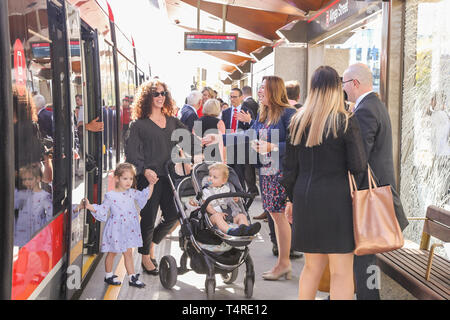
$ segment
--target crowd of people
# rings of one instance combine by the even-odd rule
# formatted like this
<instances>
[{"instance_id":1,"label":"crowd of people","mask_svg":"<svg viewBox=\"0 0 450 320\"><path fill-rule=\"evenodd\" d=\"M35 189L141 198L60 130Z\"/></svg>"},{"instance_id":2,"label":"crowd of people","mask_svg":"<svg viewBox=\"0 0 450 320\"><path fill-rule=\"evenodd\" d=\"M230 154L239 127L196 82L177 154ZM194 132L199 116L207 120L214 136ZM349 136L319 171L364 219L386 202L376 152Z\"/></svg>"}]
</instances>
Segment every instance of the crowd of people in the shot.
<instances>
[{"instance_id":1,"label":"crowd of people","mask_svg":"<svg viewBox=\"0 0 450 320\"><path fill-rule=\"evenodd\" d=\"M331 66L320 66L312 76L309 91L304 104L300 104L300 84L294 80L286 82L278 76L265 76L258 90L258 103L252 97L252 88L231 88L229 108L210 87L189 92L183 107L177 112L167 84L159 79L151 80L140 87L133 106L126 152L126 161L135 167L137 184L135 193L145 191L150 185L153 192L145 205L142 200L140 228L142 243L137 251L142 255L142 268L145 273L155 275L159 273L155 255L155 247L173 228L177 221L172 192L164 165L170 158L177 141L172 141L172 132L177 129L187 129L193 142L206 146L217 143L221 146L220 162L225 163L235 170L247 192L256 195L261 195L264 212L260 217L272 220L272 236L278 259L274 266L261 275L266 280L291 279L292 270L291 259L295 251L305 255L305 265L299 279L299 299L314 299L322 276L328 264L330 273L330 299L353 299L355 291L358 299L379 299L379 289L367 286L368 266L375 264L375 255L353 256L355 246L353 232L352 201L348 185L347 172L356 175L360 187L368 186L364 173L370 164L380 184L390 184L395 190L391 126L386 108L372 88L372 74L367 65L356 64L349 67L341 77ZM239 227L231 228L226 221L234 221L213 205L208 208L215 225L230 234L253 234L260 228L259 223L252 224L237 214L233 216ZM258 154L257 163L252 163L246 155L243 164L235 152L228 152L238 144L234 138L239 135L246 137L249 148ZM221 188L226 175L218 166L210 168L211 181L217 181L215 188ZM130 284L143 287L131 269ZM116 284L108 266L105 281ZM407 223L405 216L398 216L402 231ZM159 224L154 226L159 208L163 214ZM128 252L128 248L123 248L118 252ZM125 191L130 185L116 191ZM256 184L259 179L259 191Z\"/></svg>"},{"instance_id":2,"label":"crowd of people","mask_svg":"<svg viewBox=\"0 0 450 320\"><path fill-rule=\"evenodd\" d=\"M299 299L314 299L322 276L328 264L330 273L330 299L353 299L355 291L358 299L379 299L378 288L367 286L368 268L376 264L374 255L356 256L352 253L355 247L353 232L352 201L348 185L347 172L354 174L360 187L365 188L368 184L365 172L370 165L380 185L389 184L395 190L391 125L387 109L372 88L372 74L368 66L361 64L350 65L341 77L332 67L322 66L315 70L310 81L309 91L303 104L300 104L300 84L296 81L286 81L276 76L265 76L257 91L258 101L252 99L252 87L232 88L229 96L230 106L210 87L190 91L182 108L177 109L167 83L157 78L150 80L139 87L136 97L124 97L121 108L126 162L118 165L114 173L115 183L113 190L107 193L103 204L91 204L85 198L77 209L86 208L98 219L106 222L102 239L101 251L108 253L105 263L105 282L114 285L120 284L112 272L114 257L119 253L124 255L130 285L140 288L145 286L134 269L130 250L136 246L140 255L143 272L150 275L160 274L154 249L176 225L178 218L169 178L164 166L173 155L179 142L172 139L174 130L186 130L190 139L192 159L203 159L202 151L208 146L218 144L219 154L214 154L218 165L210 168L211 195L224 187L228 174L226 164L236 172L245 191L255 196L261 195L263 213L253 219L266 219L269 225L273 253L278 256L276 264L260 276L266 280L291 279L292 271L291 259L304 255L305 263L299 282ZM33 165L42 159L43 150L33 151L33 140L23 142L30 146L27 153L16 156L17 167L22 168L17 176L18 184L16 209L26 213L26 199L39 199L43 212L37 225L41 225L50 219L51 206L50 195L42 185L52 180L50 162L42 169ZM52 138L52 108L37 94L31 103L39 109L35 114L26 108L20 108L21 101L15 101L15 131L35 132L35 122L48 137ZM221 203L212 203L207 210L216 226L231 235L255 235L262 225L249 221L236 209L230 218L220 210ZM77 95L74 122L78 129L84 125L82 97ZM15 230L15 240L25 243L32 227ZM88 131L97 132L104 130L102 122L95 118L85 126ZM402 230L407 226L406 217L402 214L397 217ZM235 150L242 140L246 151L242 154ZM159 209L162 217L157 225L156 220ZM235 223L239 227L232 227L228 223ZM19 115L20 109L28 113ZM32 98L27 96L27 106Z\"/></svg>"}]
</instances>

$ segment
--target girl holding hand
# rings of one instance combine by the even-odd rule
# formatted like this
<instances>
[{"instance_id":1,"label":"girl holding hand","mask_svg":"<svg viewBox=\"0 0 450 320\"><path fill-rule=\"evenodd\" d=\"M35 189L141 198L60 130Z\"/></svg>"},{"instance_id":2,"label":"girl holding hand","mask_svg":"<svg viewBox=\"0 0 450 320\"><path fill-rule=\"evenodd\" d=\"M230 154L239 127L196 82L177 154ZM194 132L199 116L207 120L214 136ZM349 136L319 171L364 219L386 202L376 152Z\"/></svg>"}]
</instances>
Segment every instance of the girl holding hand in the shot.
<instances>
[{"instance_id":1,"label":"girl holding hand","mask_svg":"<svg viewBox=\"0 0 450 320\"><path fill-rule=\"evenodd\" d=\"M100 205L94 204L90 204L85 198L78 208L87 208L95 218L100 221L106 222L103 233L101 251L107 253L105 261L105 282L111 285L119 285L122 283L117 280L117 276L112 273L114 259L117 253L123 253L125 265L129 278L129 285L140 288L145 287L145 284L139 280L139 274L135 274L132 253L132 248L138 247L142 246L142 239L140 227L138 206L141 209L145 206L153 191L153 183L141 191L132 188L135 182L136 170L132 164L126 163L119 164L114 172L115 189L106 193L104 202Z\"/></svg>"}]
</instances>

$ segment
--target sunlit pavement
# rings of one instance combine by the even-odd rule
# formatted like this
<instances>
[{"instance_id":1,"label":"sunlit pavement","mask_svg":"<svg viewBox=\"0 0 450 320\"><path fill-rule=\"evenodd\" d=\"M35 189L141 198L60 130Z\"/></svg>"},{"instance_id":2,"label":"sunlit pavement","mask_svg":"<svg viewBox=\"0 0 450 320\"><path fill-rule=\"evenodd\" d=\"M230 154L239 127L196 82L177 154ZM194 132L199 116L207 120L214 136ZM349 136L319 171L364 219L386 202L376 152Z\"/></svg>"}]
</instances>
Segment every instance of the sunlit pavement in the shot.
<instances>
[{"instance_id":1,"label":"sunlit pavement","mask_svg":"<svg viewBox=\"0 0 450 320\"><path fill-rule=\"evenodd\" d=\"M291 280L266 281L262 279L262 273L270 269L275 265L277 258L272 253L272 244L270 240L268 223L258 220L263 224L258 236L250 246L250 253L254 263L255 273L255 282L252 299L259 300L297 300L299 276L304 263L304 257L291 260L293 271ZM198 274L193 271L178 276L176 285L170 290L163 288L158 276L147 275L142 272L140 255L135 250L135 264L136 272L141 274L140 278L147 286L142 289L130 287L126 278L116 299L121 300L206 300L205 285L206 275ZM220 275L216 275L216 287L214 299L219 300L245 300L244 287L245 264L240 267L238 279L232 284L224 284ZM104 271L104 261L100 261L95 272L80 298L81 299L103 299L107 286L103 283ZM178 228L157 246L156 253L158 262L165 255L171 254L176 260L178 265L182 254L178 240ZM261 201L259 196L250 208L250 217L258 216L262 211ZM316 299L325 299L329 293L318 292ZM116 265L120 258L116 257Z\"/></svg>"}]
</instances>

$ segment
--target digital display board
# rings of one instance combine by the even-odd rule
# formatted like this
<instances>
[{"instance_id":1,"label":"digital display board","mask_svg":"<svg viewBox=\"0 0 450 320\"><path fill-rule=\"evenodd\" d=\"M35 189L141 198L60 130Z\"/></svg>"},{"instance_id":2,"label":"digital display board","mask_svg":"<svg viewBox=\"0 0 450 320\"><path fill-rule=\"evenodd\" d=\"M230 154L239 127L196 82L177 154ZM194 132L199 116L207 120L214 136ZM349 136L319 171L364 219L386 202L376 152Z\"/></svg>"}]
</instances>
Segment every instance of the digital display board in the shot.
<instances>
[{"instance_id":1,"label":"digital display board","mask_svg":"<svg viewBox=\"0 0 450 320\"><path fill-rule=\"evenodd\" d=\"M238 34L221 33L217 33L213 34L209 33L204 33L186 32L184 39L184 50L203 51L237 51Z\"/></svg>"},{"instance_id":2,"label":"digital display board","mask_svg":"<svg viewBox=\"0 0 450 320\"><path fill-rule=\"evenodd\" d=\"M46 42L34 42L36 43L31 43L32 53L33 57L37 59L46 58L50 58L50 43ZM78 41L70 41L70 45L71 55L72 57L79 56L81 55L80 42Z\"/></svg>"},{"instance_id":3,"label":"digital display board","mask_svg":"<svg viewBox=\"0 0 450 320\"><path fill-rule=\"evenodd\" d=\"M50 56L50 43L46 42L42 42L38 43L32 43L31 45L33 57L38 59L41 58L49 58Z\"/></svg>"}]
</instances>

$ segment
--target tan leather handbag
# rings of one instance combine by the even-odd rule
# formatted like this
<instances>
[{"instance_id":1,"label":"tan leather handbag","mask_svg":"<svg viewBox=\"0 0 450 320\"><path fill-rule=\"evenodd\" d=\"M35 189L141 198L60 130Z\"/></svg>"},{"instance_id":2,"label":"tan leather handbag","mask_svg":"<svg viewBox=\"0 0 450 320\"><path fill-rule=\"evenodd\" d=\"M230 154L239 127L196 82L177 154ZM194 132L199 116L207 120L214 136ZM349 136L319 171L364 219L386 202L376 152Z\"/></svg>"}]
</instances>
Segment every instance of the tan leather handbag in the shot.
<instances>
[{"instance_id":1,"label":"tan leather handbag","mask_svg":"<svg viewBox=\"0 0 450 320\"><path fill-rule=\"evenodd\" d=\"M368 167L368 173L369 189L359 190L358 191L354 176L348 171L350 190L353 201L353 223L354 229L355 249L354 254L361 255L373 254L395 250L402 247L404 243L403 235L396 217L394 208L392 192L390 185L379 187L377 186L370 167Z\"/></svg>"}]
</instances>

